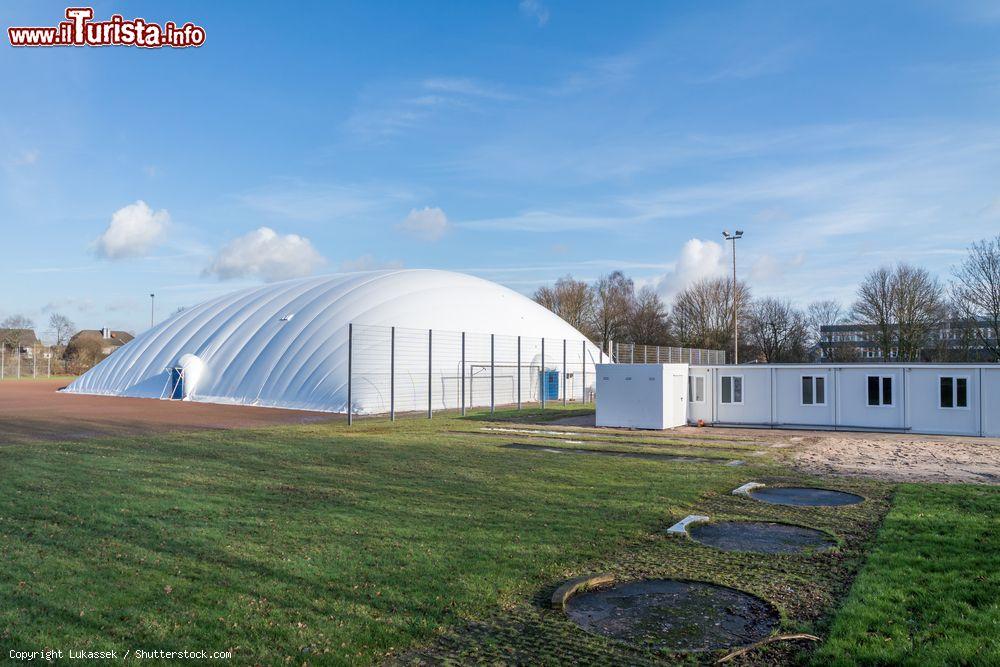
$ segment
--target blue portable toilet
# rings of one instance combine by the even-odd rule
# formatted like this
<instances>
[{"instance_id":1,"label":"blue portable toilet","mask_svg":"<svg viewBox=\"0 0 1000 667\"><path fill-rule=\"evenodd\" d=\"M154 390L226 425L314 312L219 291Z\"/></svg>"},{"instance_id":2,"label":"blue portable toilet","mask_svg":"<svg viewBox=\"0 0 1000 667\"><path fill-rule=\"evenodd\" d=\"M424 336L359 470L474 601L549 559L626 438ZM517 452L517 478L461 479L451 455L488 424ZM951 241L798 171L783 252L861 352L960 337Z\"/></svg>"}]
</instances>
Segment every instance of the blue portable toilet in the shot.
<instances>
[{"instance_id":1,"label":"blue portable toilet","mask_svg":"<svg viewBox=\"0 0 1000 667\"><path fill-rule=\"evenodd\" d=\"M183 369L180 367L174 367L169 369L169 388L168 397L172 400L180 400L184 398L184 384Z\"/></svg>"},{"instance_id":2,"label":"blue portable toilet","mask_svg":"<svg viewBox=\"0 0 1000 667\"><path fill-rule=\"evenodd\" d=\"M543 389L545 400L557 400L559 397L559 370L542 370L540 373L540 382Z\"/></svg>"}]
</instances>

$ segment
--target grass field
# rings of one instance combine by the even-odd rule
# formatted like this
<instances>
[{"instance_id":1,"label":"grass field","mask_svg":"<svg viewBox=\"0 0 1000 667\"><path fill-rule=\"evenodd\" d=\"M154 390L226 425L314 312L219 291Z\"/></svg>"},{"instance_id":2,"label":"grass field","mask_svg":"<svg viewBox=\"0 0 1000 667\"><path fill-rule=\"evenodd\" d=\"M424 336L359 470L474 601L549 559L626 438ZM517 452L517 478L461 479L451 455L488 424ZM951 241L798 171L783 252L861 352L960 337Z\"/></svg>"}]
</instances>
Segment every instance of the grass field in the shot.
<instances>
[{"instance_id":1,"label":"grass field","mask_svg":"<svg viewBox=\"0 0 1000 667\"><path fill-rule=\"evenodd\" d=\"M816 665L952 665L1000 665L1000 493L996 487L964 485L907 485L899 488L876 545L842 609L835 618L830 637L815 658Z\"/></svg>"},{"instance_id":2,"label":"grass field","mask_svg":"<svg viewBox=\"0 0 1000 667\"><path fill-rule=\"evenodd\" d=\"M782 613L784 629L824 632L832 611L859 567L887 504L888 484L838 480L839 487L865 494L867 504L828 511L785 509L735 498L727 492L748 478L812 482L760 457L744 467L518 451L497 447L511 438L481 436L482 420L451 415L427 420L363 421L351 429L342 423L87 440L79 443L40 442L0 447L0 642L4 649L45 648L234 650L237 663L371 664L392 656L404 661L412 647L429 646L429 656L447 655L465 661L504 654L504 644L534 639L584 647L596 657L620 650L581 633L535 604L562 579L599 568L630 576L686 576L737 586L772 600ZM803 523L836 533L843 543L837 552L806 558L765 559L749 554L727 554L662 534L664 526L696 509L720 518L759 517ZM893 552L910 550L907 527L889 522L863 580L890 575ZM861 600L857 591L833 625L834 638L826 650L847 661ZM957 542L939 567L961 565L973 576L982 566L981 541ZM946 634L927 633L922 642L960 647L975 643L975 626L945 619ZM907 487L891 517L907 523L924 487ZM696 454L725 461L742 444L701 442ZM638 444L614 445L628 451L658 447L671 454L691 451L691 443ZM996 520L996 492L982 493L981 520ZM462 630L470 621L497 631L487 640ZM785 648L766 654L772 660L803 660L797 649ZM524 630L525 624L542 628L536 636ZM559 661L539 653L537 663Z\"/></svg>"}]
</instances>

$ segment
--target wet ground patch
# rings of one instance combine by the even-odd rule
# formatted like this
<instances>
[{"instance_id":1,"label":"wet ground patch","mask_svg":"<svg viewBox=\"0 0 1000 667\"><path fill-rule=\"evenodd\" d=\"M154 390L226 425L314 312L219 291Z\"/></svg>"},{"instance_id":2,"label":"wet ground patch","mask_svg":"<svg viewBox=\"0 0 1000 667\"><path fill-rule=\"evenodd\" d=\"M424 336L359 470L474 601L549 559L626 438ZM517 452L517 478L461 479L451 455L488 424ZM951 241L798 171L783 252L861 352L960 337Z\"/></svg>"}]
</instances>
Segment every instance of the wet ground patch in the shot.
<instances>
[{"instance_id":1,"label":"wet ground patch","mask_svg":"<svg viewBox=\"0 0 1000 667\"><path fill-rule=\"evenodd\" d=\"M755 500L772 504L813 507L832 506L842 506L860 503L865 499L861 496L846 492L829 489L805 487L776 487L767 486L750 490L748 495Z\"/></svg>"},{"instance_id":2,"label":"wet ground patch","mask_svg":"<svg viewBox=\"0 0 1000 667\"><path fill-rule=\"evenodd\" d=\"M542 445L523 443L510 443L499 446L505 449L516 449L530 451L535 451L558 454L572 454L593 455L624 458L633 458L649 460L672 462L705 463L729 463L724 459L718 459L668 454L620 451L612 450L554 447Z\"/></svg>"},{"instance_id":3,"label":"wet ground patch","mask_svg":"<svg viewBox=\"0 0 1000 667\"><path fill-rule=\"evenodd\" d=\"M655 579L630 582L587 591L569 598L565 606L566 615L585 631L622 641L638 647L672 652L703 651L747 645L768 637L778 625L780 615L771 604L755 596L730 588L709 583L666 579Z\"/></svg>"},{"instance_id":4,"label":"wet ground patch","mask_svg":"<svg viewBox=\"0 0 1000 667\"><path fill-rule=\"evenodd\" d=\"M688 535L694 540L702 544L726 551L740 551L771 554L785 554L808 553L826 550L837 545L836 540L824 532L807 527L781 523L745 521L724 521L720 522L697 523L687 528Z\"/></svg>"}]
</instances>

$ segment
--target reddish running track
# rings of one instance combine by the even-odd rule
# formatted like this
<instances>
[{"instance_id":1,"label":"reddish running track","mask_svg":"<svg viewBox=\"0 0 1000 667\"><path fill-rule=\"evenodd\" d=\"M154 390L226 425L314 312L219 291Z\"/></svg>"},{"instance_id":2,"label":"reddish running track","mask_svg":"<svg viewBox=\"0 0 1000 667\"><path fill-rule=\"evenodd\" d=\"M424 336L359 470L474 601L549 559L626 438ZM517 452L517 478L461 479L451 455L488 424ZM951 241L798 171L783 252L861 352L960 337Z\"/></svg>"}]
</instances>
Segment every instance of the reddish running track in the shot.
<instances>
[{"instance_id":1,"label":"reddish running track","mask_svg":"<svg viewBox=\"0 0 1000 667\"><path fill-rule=\"evenodd\" d=\"M147 399L76 395L62 393L57 390L68 382L63 380L28 380L0 382L0 445L37 440L78 440L102 436L147 434L151 432L185 431L204 429L250 428L271 425L312 423L342 418L334 414L293 410Z\"/></svg>"}]
</instances>

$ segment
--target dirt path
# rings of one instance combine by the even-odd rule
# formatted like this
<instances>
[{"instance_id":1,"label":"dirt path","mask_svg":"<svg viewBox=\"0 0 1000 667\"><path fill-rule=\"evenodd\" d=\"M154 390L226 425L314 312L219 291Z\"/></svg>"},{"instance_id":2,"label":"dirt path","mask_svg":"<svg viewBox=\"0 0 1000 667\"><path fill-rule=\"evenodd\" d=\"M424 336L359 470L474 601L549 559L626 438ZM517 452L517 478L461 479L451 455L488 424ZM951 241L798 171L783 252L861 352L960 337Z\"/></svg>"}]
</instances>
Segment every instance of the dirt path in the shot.
<instances>
[{"instance_id":1,"label":"dirt path","mask_svg":"<svg viewBox=\"0 0 1000 667\"><path fill-rule=\"evenodd\" d=\"M0 445L37 440L80 440L92 437L114 435L137 435L158 432L208 429L250 428L269 425L309 423L339 418L335 415L325 413L266 408L130 398L91 396L59 393L58 389L66 384L66 380L23 380L0 382Z\"/></svg>"},{"instance_id":2,"label":"dirt path","mask_svg":"<svg viewBox=\"0 0 1000 667\"><path fill-rule=\"evenodd\" d=\"M863 476L890 481L972 483L1000 485L1000 439L956 436L928 436L892 433L844 432L708 427L702 428L682 427L665 432L692 438L724 439L728 437L750 438L799 470L818 474ZM594 415L580 415L547 423L563 426L594 427Z\"/></svg>"},{"instance_id":3,"label":"dirt path","mask_svg":"<svg viewBox=\"0 0 1000 667\"><path fill-rule=\"evenodd\" d=\"M920 482L961 482L1000 485L1000 443L993 439L987 441L906 436L870 438L865 434L844 437L840 434L836 437L825 437L792 449L791 462L800 469L816 473L861 475L895 481Z\"/></svg>"}]
</instances>

